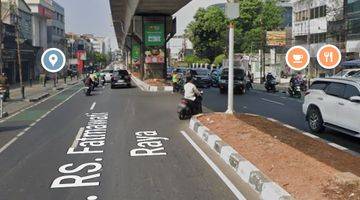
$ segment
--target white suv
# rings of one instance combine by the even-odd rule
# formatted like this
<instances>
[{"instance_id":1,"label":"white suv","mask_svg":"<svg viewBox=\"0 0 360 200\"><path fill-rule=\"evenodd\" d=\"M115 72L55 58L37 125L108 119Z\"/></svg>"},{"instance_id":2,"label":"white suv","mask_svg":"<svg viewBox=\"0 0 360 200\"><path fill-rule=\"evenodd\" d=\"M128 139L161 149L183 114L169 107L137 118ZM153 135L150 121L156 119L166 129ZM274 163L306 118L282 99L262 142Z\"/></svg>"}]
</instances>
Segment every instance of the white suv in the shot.
<instances>
[{"instance_id":1,"label":"white suv","mask_svg":"<svg viewBox=\"0 0 360 200\"><path fill-rule=\"evenodd\" d=\"M321 79L316 79L308 90L305 95L305 100L303 106L303 112L306 116L310 130L314 132L322 132L326 128L333 129L360 138L360 79L340 78L325 78Z\"/></svg>"}]
</instances>

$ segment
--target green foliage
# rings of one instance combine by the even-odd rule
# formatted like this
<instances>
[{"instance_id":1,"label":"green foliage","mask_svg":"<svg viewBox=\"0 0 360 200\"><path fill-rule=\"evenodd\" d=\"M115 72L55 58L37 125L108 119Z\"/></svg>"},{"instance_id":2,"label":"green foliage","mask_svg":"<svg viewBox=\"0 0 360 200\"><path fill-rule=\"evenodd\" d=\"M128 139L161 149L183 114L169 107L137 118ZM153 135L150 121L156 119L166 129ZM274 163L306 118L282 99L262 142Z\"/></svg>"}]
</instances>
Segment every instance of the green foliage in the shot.
<instances>
[{"instance_id":1,"label":"green foliage","mask_svg":"<svg viewBox=\"0 0 360 200\"><path fill-rule=\"evenodd\" d=\"M97 52L89 52L88 54L87 52L88 58L89 61L94 63L95 64L106 65L106 64L108 60L108 55Z\"/></svg>"},{"instance_id":2,"label":"green foliage","mask_svg":"<svg viewBox=\"0 0 360 200\"><path fill-rule=\"evenodd\" d=\"M210 63L213 61L216 56L224 52L226 45L226 39L225 39L227 27L227 20L223 12L220 8L216 7L211 7L207 9L201 8L197 11L194 17L195 20L188 25L187 30L187 34L191 42L193 43L196 56L209 59Z\"/></svg>"},{"instance_id":3,"label":"green foliage","mask_svg":"<svg viewBox=\"0 0 360 200\"><path fill-rule=\"evenodd\" d=\"M283 8L276 6L277 0L239 0L240 17L234 21L236 26L235 33L235 52L250 52L251 50L255 51L265 44L265 37L266 31L277 29L282 22L283 14ZM207 58L214 62L216 56L227 53L228 39L228 26L229 22L224 15L223 11L216 7L211 7L207 9L202 8L198 10L194 18L194 21L189 24L186 31L187 36L193 44L196 55L201 58Z\"/></svg>"},{"instance_id":4,"label":"green foliage","mask_svg":"<svg viewBox=\"0 0 360 200\"><path fill-rule=\"evenodd\" d=\"M185 62L189 65L191 65L193 63L197 63L201 64L200 63L204 64L208 63L206 64L210 64L212 62L209 59L205 58L200 58L195 55L189 55L191 56L186 56L184 59Z\"/></svg>"},{"instance_id":5,"label":"green foliage","mask_svg":"<svg viewBox=\"0 0 360 200\"><path fill-rule=\"evenodd\" d=\"M219 55L215 58L215 59L213 63L214 64L217 66L222 65L224 59L226 59L226 55L225 54L221 54Z\"/></svg>"}]
</instances>

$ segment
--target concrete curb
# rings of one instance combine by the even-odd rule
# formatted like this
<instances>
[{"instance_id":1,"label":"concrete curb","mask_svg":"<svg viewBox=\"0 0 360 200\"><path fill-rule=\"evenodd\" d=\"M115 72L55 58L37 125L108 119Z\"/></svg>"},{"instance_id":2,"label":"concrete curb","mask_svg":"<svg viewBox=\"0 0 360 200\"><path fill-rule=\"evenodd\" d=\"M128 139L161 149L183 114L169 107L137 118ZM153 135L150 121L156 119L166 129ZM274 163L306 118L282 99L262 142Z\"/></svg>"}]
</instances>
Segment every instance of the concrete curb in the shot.
<instances>
[{"instance_id":1,"label":"concrete curb","mask_svg":"<svg viewBox=\"0 0 360 200\"><path fill-rule=\"evenodd\" d=\"M33 96L26 100L29 102L36 102L41 100L51 95L48 93L41 93L41 94Z\"/></svg>"},{"instance_id":2,"label":"concrete curb","mask_svg":"<svg viewBox=\"0 0 360 200\"><path fill-rule=\"evenodd\" d=\"M142 81L138 78L132 75L131 76L132 79L138 87L143 91L150 92L171 92L173 91L173 87L171 86L152 86Z\"/></svg>"},{"instance_id":3,"label":"concrete curb","mask_svg":"<svg viewBox=\"0 0 360 200\"><path fill-rule=\"evenodd\" d=\"M290 129L294 130L306 136L321 142L323 142L331 146L332 147L350 154L356 157L360 157L360 153L353 151L345 147L327 140L321 138L308 132L303 131L292 126L281 122L275 119L271 118L264 117L264 118L270 121L278 123L283 126ZM263 116L257 115L256 114L244 113L246 115L259 117L263 117Z\"/></svg>"},{"instance_id":4,"label":"concrete curb","mask_svg":"<svg viewBox=\"0 0 360 200\"><path fill-rule=\"evenodd\" d=\"M206 127L201 124L199 120L196 119L199 115L191 117L189 128L193 130L202 140L224 160L226 164L230 166L244 182L248 184L253 190L259 194L261 199L266 200L289 200L293 199L290 194L278 185L270 180L267 176L262 173L259 169L250 162L244 158L230 146L220 139L216 134L212 132Z\"/></svg>"}]
</instances>

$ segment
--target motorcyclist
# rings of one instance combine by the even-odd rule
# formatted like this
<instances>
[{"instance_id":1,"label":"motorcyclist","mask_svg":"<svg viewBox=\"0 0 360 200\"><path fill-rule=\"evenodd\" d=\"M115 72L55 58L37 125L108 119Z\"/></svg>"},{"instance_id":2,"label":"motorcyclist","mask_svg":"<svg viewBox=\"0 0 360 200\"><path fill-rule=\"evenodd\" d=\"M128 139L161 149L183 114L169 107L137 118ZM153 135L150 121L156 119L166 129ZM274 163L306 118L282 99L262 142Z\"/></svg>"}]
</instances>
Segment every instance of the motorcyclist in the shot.
<instances>
[{"instance_id":1,"label":"motorcyclist","mask_svg":"<svg viewBox=\"0 0 360 200\"><path fill-rule=\"evenodd\" d=\"M189 106L192 111L194 111L194 109L198 107L200 102L199 102L198 98L201 94L201 93L197 88L193 82L193 79L190 77L192 76L187 76L186 79L187 83L184 86L184 98L189 101Z\"/></svg>"},{"instance_id":2,"label":"motorcyclist","mask_svg":"<svg viewBox=\"0 0 360 200\"><path fill-rule=\"evenodd\" d=\"M4 96L4 100L7 100L5 99L9 98L9 92L10 94L8 79L5 73L2 73L0 76L0 92L2 92Z\"/></svg>"},{"instance_id":3,"label":"motorcyclist","mask_svg":"<svg viewBox=\"0 0 360 200\"><path fill-rule=\"evenodd\" d=\"M273 73L269 72L266 77L266 80L269 81L273 80L276 78L271 74Z\"/></svg>"}]
</instances>

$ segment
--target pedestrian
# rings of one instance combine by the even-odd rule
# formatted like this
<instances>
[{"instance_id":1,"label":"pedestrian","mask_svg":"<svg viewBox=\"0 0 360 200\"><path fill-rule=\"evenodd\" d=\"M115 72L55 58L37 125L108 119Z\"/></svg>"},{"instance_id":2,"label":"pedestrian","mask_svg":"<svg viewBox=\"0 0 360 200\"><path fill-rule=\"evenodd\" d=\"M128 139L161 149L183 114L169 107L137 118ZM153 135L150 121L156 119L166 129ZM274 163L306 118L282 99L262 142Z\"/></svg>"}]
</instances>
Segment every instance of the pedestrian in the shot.
<instances>
[{"instance_id":1,"label":"pedestrian","mask_svg":"<svg viewBox=\"0 0 360 200\"><path fill-rule=\"evenodd\" d=\"M252 85L254 80L253 79L253 74L249 71L248 70L247 77L248 77L247 86L246 86L248 90L253 89L253 85Z\"/></svg>"}]
</instances>

